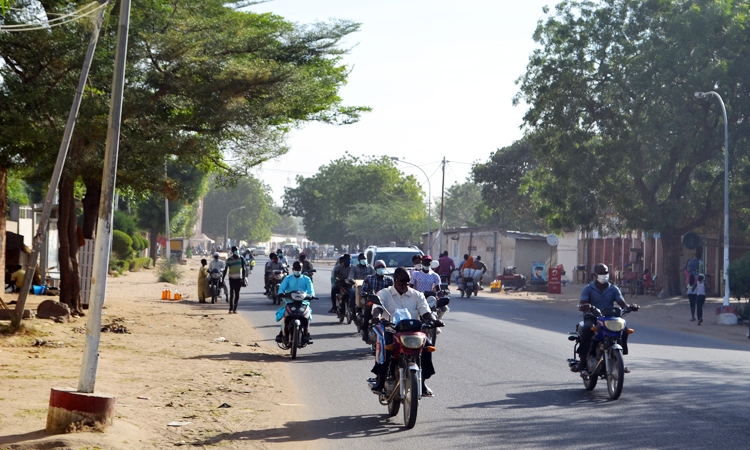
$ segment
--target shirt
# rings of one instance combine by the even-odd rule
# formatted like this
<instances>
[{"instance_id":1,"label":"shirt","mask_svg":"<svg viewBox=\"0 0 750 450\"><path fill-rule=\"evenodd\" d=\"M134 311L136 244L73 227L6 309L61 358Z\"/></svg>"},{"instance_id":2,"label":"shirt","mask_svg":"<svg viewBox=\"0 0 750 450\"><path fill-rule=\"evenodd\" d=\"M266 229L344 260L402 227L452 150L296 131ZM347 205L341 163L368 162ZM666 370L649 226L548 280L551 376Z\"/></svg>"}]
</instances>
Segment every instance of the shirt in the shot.
<instances>
[{"instance_id":1,"label":"shirt","mask_svg":"<svg viewBox=\"0 0 750 450\"><path fill-rule=\"evenodd\" d=\"M411 280L411 284L413 284L415 290L423 293L426 291L433 291L435 287L440 285L440 277L436 273L430 270L426 273L423 271L415 271L412 276Z\"/></svg>"},{"instance_id":2,"label":"shirt","mask_svg":"<svg viewBox=\"0 0 750 450\"><path fill-rule=\"evenodd\" d=\"M289 293L296 290L303 291L310 296L315 296L314 290L312 282L308 276L304 275L297 277L291 273L283 279L279 289L279 293Z\"/></svg>"},{"instance_id":3,"label":"shirt","mask_svg":"<svg viewBox=\"0 0 750 450\"><path fill-rule=\"evenodd\" d=\"M438 259L439 265L437 272L439 275L446 276L450 275L456 268L454 262L449 256L445 256Z\"/></svg>"},{"instance_id":4,"label":"shirt","mask_svg":"<svg viewBox=\"0 0 750 450\"><path fill-rule=\"evenodd\" d=\"M583 288L580 299L580 303L588 303L601 310L604 308L613 307L616 301L624 301L622 294L618 287L610 283L608 285L603 292L599 291L594 280L592 282Z\"/></svg>"},{"instance_id":5,"label":"shirt","mask_svg":"<svg viewBox=\"0 0 750 450\"><path fill-rule=\"evenodd\" d=\"M209 272L213 270L213 269L217 269L222 272L224 271L225 265L224 261L217 259L212 259L208 264L208 268Z\"/></svg>"},{"instance_id":6,"label":"shirt","mask_svg":"<svg viewBox=\"0 0 750 450\"><path fill-rule=\"evenodd\" d=\"M335 267L334 268L334 277L335 281L337 281L344 280L349 278L350 266L346 266L342 264L340 264Z\"/></svg>"},{"instance_id":7,"label":"shirt","mask_svg":"<svg viewBox=\"0 0 750 450\"><path fill-rule=\"evenodd\" d=\"M487 269L487 266L481 261L475 261L475 265L477 266L477 270L481 270L483 274L486 273Z\"/></svg>"},{"instance_id":8,"label":"shirt","mask_svg":"<svg viewBox=\"0 0 750 450\"><path fill-rule=\"evenodd\" d=\"M237 256L233 256L227 259L226 264L225 275L227 271L229 273L228 278L231 279L242 279L245 275L245 262L244 258Z\"/></svg>"},{"instance_id":9,"label":"shirt","mask_svg":"<svg viewBox=\"0 0 750 450\"><path fill-rule=\"evenodd\" d=\"M694 292L697 296L705 296L706 294L706 289L705 284L706 283L698 281L696 285Z\"/></svg>"},{"instance_id":10,"label":"shirt","mask_svg":"<svg viewBox=\"0 0 750 450\"><path fill-rule=\"evenodd\" d=\"M375 274L374 268L370 265L361 266L360 264L350 266L349 279L358 280L362 280L366 279L369 275Z\"/></svg>"},{"instance_id":11,"label":"shirt","mask_svg":"<svg viewBox=\"0 0 750 450\"><path fill-rule=\"evenodd\" d=\"M284 268L282 262L274 263L272 260L267 262L265 268L265 272L269 274L273 272L275 270L282 270L282 272Z\"/></svg>"},{"instance_id":12,"label":"shirt","mask_svg":"<svg viewBox=\"0 0 750 450\"><path fill-rule=\"evenodd\" d=\"M399 294L394 286L382 290L377 294L383 306L377 305L373 305L373 316L376 308L384 310L384 316L390 320L392 314L398 309L407 309L413 319L419 320L422 315L432 312L423 294L422 293L410 288L403 295Z\"/></svg>"},{"instance_id":13,"label":"shirt","mask_svg":"<svg viewBox=\"0 0 750 450\"><path fill-rule=\"evenodd\" d=\"M362 286L361 291L363 293L377 293L384 288L389 287L394 285L394 281L392 277L384 275L385 276L380 277L376 274L372 275L369 275L365 280Z\"/></svg>"}]
</instances>

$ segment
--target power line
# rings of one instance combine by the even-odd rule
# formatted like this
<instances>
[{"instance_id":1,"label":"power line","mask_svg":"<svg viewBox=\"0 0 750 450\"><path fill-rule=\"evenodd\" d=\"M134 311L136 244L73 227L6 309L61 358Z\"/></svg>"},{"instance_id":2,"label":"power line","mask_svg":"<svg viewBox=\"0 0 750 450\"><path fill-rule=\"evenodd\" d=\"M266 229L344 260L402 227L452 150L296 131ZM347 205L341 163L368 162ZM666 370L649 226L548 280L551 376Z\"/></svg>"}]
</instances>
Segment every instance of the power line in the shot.
<instances>
[{"instance_id":1,"label":"power line","mask_svg":"<svg viewBox=\"0 0 750 450\"><path fill-rule=\"evenodd\" d=\"M96 2L92 2L71 13L62 15L54 19L42 22L8 25L0 25L0 31L13 32L19 32L41 30L64 25L68 23L73 22L96 13L107 6L107 2L100 4Z\"/></svg>"}]
</instances>

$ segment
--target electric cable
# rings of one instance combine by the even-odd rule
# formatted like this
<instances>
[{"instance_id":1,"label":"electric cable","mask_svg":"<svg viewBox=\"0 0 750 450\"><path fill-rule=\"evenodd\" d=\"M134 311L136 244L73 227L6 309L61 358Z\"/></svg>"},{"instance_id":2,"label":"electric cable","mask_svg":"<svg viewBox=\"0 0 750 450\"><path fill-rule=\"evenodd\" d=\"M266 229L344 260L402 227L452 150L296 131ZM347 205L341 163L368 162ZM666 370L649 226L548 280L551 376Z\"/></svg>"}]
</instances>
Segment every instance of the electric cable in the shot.
<instances>
[{"instance_id":1,"label":"electric cable","mask_svg":"<svg viewBox=\"0 0 750 450\"><path fill-rule=\"evenodd\" d=\"M18 32L42 30L64 25L68 23L73 22L85 17L90 16L98 12L107 6L106 2L101 4L94 9L90 9L92 6L97 5L97 2L93 2L73 12L48 21L43 23L31 23L11 25L0 25L0 31L11 32Z\"/></svg>"}]
</instances>

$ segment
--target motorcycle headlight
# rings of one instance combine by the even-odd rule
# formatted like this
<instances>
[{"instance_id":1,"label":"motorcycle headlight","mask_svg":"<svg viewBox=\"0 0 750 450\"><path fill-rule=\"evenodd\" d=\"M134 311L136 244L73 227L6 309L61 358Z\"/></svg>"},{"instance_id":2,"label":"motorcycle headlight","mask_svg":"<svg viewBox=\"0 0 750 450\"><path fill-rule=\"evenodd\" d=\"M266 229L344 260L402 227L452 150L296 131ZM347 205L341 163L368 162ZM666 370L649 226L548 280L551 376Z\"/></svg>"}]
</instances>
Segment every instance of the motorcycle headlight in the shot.
<instances>
[{"instance_id":1,"label":"motorcycle headlight","mask_svg":"<svg viewBox=\"0 0 750 450\"><path fill-rule=\"evenodd\" d=\"M604 321L604 324L607 329L614 332L618 332L623 330L625 326L625 322L623 319L619 318L614 318L616 319L612 319Z\"/></svg>"},{"instance_id":2,"label":"motorcycle headlight","mask_svg":"<svg viewBox=\"0 0 750 450\"><path fill-rule=\"evenodd\" d=\"M424 344L426 340L426 336L422 335L408 335L406 336L401 336L401 342L404 347L412 349L416 349L421 348Z\"/></svg>"}]
</instances>

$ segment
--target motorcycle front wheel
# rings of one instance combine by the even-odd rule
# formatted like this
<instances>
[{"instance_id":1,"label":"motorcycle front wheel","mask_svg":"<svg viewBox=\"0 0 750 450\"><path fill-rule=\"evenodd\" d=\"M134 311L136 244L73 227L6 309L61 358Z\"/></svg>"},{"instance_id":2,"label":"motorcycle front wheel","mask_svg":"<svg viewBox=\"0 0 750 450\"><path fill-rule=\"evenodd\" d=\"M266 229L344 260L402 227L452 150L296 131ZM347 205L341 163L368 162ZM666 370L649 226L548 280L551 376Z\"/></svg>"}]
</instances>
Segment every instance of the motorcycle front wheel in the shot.
<instances>
[{"instance_id":1,"label":"motorcycle front wheel","mask_svg":"<svg viewBox=\"0 0 750 450\"><path fill-rule=\"evenodd\" d=\"M417 417L418 405L418 400L419 378L417 370L409 370L406 375L404 406L404 423L407 429L411 429L415 426Z\"/></svg>"},{"instance_id":2,"label":"motorcycle front wheel","mask_svg":"<svg viewBox=\"0 0 750 450\"><path fill-rule=\"evenodd\" d=\"M622 350L616 349L612 349L610 352L610 368L609 373L606 374L608 393L611 399L615 400L619 398L622 392L624 377L624 366Z\"/></svg>"},{"instance_id":3,"label":"motorcycle front wheel","mask_svg":"<svg viewBox=\"0 0 750 450\"><path fill-rule=\"evenodd\" d=\"M211 288L211 293L212 303L216 303L218 294L218 288L216 285L212 285Z\"/></svg>"},{"instance_id":4,"label":"motorcycle front wheel","mask_svg":"<svg viewBox=\"0 0 750 450\"><path fill-rule=\"evenodd\" d=\"M296 359L297 355L298 346L300 341L300 328L295 326L293 331L291 347L291 358L292 360Z\"/></svg>"}]
</instances>

